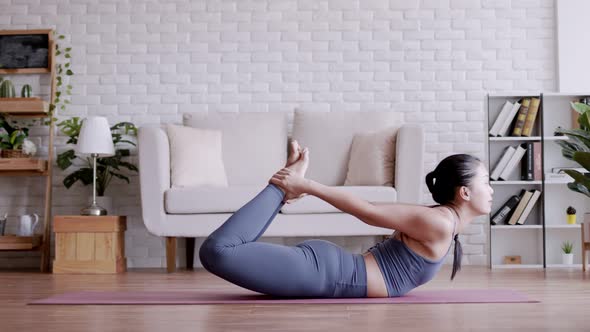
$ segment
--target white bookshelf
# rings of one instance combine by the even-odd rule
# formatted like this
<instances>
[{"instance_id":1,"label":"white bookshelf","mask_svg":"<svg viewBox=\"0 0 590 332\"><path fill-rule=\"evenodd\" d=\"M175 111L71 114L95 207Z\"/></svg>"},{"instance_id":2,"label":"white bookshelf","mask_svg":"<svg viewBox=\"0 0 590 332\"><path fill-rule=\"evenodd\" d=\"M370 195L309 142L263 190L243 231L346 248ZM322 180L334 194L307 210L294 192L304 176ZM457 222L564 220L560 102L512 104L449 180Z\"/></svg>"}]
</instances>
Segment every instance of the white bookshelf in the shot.
<instances>
[{"instance_id":1,"label":"white bookshelf","mask_svg":"<svg viewBox=\"0 0 590 332\"><path fill-rule=\"evenodd\" d=\"M490 184L493 185L525 185L538 184L542 184L542 181L524 181L512 180L509 180L505 181L490 181Z\"/></svg>"},{"instance_id":2,"label":"white bookshelf","mask_svg":"<svg viewBox=\"0 0 590 332\"><path fill-rule=\"evenodd\" d=\"M489 140L492 141L508 141L512 142L525 141L540 141L542 137L538 136L534 136L532 137L489 137Z\"/></svg>"},{"instance_id":3,"label":"white bookshelf","mask_svg":"<svg viewBox=\"0 0 590 332\"><path fill-rule=\"evenodd\" d=\"M539 97L541 101L531 137L490 137L486 131L487 142L486 146L488 170L491 172L507 146L520 144L526 142L541 142L543 179L539 181L522 181L520 166L516 168L507 181L489 181L494 190L494 199L491 213L488 219L489 267L497 268L581 268L581 254L580 227L579 223L583 221L584 213L590 212L590 202L588 198L567 188L567 182L555 180L546 181L544 174L554 167L581 167L576 163L571 161L562 156L560 147L555 141L567 140L567 136L554 136L554 130L559 126L570 129L572 121L570 102L590 95L582 94L543 93L538 95L532 94L492 94L488 95L487 106L486 129L491 128L503 105L507 100L513 103L525 97ZM494 213L513 195L518 195L521 189L531 190L536 189L542 192L541 196L523 225L491 225L489 221ZM561 243L567 239L574 244L574 264L570 266L561 265ZM566 210L569 205L577 209L577 225L566 224ZM503 264L503 257L520 255L522 264Z\"/></svg>"},{"instance_id":4,"label":"white bookshelf","mask_svg":"<svg viewBox=\"0 0 590 332\"><path fill-rule=\"evenodd\" d=\"M543 265L539 264L494 264L493 263L492 268L511 269L538 269L543 268Z\"/></svg>"}]
</instances>

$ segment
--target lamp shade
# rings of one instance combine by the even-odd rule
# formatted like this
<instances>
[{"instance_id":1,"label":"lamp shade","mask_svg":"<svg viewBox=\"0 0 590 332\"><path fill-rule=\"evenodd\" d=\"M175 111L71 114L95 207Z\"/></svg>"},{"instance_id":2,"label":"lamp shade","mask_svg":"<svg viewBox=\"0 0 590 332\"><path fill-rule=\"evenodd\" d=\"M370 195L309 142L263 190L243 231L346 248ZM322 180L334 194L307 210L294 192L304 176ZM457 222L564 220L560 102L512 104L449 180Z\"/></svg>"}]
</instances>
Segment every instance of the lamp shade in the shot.
<instances>
[{"instance_id":1,"label":"lamp shade","mask_svg":"<svg viewBox=\"0 0 590 332\"><path fill-rule=\"evenodd\" d=\"M114 156L115 151L111 133L107 119L104 117L93 116L85 119L82 124L76 148L78 154L84 155L97 154L98 157Z\"/></svg>"}]
</instances>

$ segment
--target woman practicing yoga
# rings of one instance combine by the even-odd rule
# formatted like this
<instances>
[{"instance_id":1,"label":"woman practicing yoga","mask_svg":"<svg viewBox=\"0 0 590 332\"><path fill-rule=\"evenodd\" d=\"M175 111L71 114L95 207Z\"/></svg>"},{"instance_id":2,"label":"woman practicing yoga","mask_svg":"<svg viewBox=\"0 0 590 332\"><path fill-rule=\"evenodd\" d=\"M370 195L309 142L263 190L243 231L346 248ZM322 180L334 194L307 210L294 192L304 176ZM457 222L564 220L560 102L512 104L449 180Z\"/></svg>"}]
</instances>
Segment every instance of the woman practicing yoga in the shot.
<instances>
[{"instance_id":1,"label":"woman practicing yoga","mask_svg":"<svg viewBox=\"0 0 590 332\"><path fill-rule=\"evenodd\" d=\"M441 161L434 171L426 175L426 183L436 202L440 204L431 207L408 204L374 204L337 189L329 187L305 178L305 174L309 161L309 150L300 148L296 141L292 141L286 166L273 175L267 187L237 211L205 240L199 252L201 262L208 271L232 283L257 292L282 297L399 297L432 279L442 264L454 240L455 244L452 280L460 268L462 251L457 235L476 217L490 213L493 191L488 182L489 176L484 164L477 158L464 154L452 155ZM375 245L363 254L353 254L328 241L315 239L304 241L294 246L278 245L256 241L265 231L283 205L305 195L313 195L368 224L395 230L393 236Z\"/></svg>"}]
</instances>

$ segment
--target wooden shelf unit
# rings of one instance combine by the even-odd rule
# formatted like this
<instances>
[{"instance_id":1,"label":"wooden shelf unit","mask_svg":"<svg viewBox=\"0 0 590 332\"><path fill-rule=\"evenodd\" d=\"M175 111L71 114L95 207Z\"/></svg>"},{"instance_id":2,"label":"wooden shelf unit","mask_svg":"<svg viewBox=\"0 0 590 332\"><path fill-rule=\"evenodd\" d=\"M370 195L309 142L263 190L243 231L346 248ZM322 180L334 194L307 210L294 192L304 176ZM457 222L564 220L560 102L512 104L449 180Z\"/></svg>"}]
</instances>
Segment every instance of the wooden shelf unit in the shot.
<instances>
[{"instance_id":1,"label":"wooden shelf unit","mask_svg":"<svg viewBox=\"0 0 590 332\"><path fill-rule=\"evenodd\" d=\"M20 236L12 235L6 235L4 236L0 236L0 250L37 250L41 247L42 239L42 235L37 235L29 237Z\"/></svg>"},{"instance_id":2,"label":"wooden shelf unit","mask_svg":"<svg viewBox=\"0 0 590 332\"><path fill-rule=\"evenodd\" d=\"M573 266L565 266L561 264L561 244L567 240L574 243L574 248L580 248L579 224L570 225L566 223L566 208L573 205L577 211L577 220L583 220L584 213L590 213L590 205L587 197L569 190L566 182L547 180L545 174L555 167L581 167L576 163L562 156L558 141L567 140L567 136L555 136L554 132L557 127L570 128L573 121L569 103L582 97L588 97L590 94L540 93L535 95L501 94L489 94L487 99L486 148L488 168L491 172L507 146L519 144L529 141L541 143L542 180L532 181L522 181L520 177L520 165L507 181L489 181L494 190L494 198L492 212L488 219L488 247L489 267L494 268L557 268L568 267L577 268L581 267L579 254L575 254ZM540 106L531 137L489 137L488 132L506 100L513 102L525 97L533 97L540 98ZM541 191L541 196L528 217L524 225L491 225L489 219L506 201L510 196L518 194L521 189L536 189ZM522 264L502 264L502 257L515 255L522 256Z\"/></svg>"},{"instance_id":3,"label":"wooden shelf unit","mask_svg":"<svg viewBox=\"0 0 590 332\"><path fill-rule=\"evenodd\" d=\"M39 98L35 97L29 98L0 98L0 113L4 113L8 112L14 115L24 115L40 117L48 115L49 103Z\"/></svg>"},{"instance_id":4,"label":"wooden shelf unit","mask_svg":"<svg viewBox=\"0 0 590 332\"><path fill-rule=\"evenodd\" d=\"M0 236L0 250L41 250L40 272L50 272L50 252L52 209L52 171L54 147L54 138L55 124L52 116L49 121L48 159L11 158L0 158L0 176L41 176L46 178L43 226L43 234L31 237L8 236ZM56 72L54 57L56 45L53 39L53 30L49 29L42 30L0 30L0 34L6 35L15 34L48 34L49 52L48 68L4 69L0 69L0 74L12 75L31 74L50 74L50 86L49 102L41 100L40 98L0 98L0 112L10 118L48 118L49 103L55 99L56 89Z\"/></svg>"},{"instance_id":5,"label":"wooden shelf unit","mask_svg":"<svg viewBox=\"0 0 590 332\"><path fill-rule=\"evenodd\" d=\"M14 175L16 174L29 175L33 176L38 175L45 175L48 167L48 160L43 159L23 158L0 158L0 176Z\"/></svg>"}]
</instances>

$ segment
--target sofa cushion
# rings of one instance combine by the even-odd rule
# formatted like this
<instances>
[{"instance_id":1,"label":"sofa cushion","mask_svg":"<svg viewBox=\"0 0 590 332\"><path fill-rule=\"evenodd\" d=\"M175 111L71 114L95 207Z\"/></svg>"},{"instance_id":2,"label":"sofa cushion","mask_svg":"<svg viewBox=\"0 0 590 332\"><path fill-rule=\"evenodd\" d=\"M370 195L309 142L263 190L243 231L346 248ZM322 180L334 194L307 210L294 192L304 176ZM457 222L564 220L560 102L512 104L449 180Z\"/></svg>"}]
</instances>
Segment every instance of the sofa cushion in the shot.
<instances>
[{"instance_id":1,"label":"sofa cushion","mask_svg":"<svg viewBox=\"0 0 590 332\"><path fill-rule=\"evenodd\" d=\"M344 185L349 186L393 186L394 182L395 140L397 128L388 128L383 130L356 134L353 139L348 166L347 176Z\"/></svg>"},{"instance_id":2,"label":"sofa cushion","mask_svg":"<svg viewBox=\"0 0 590 332\"><path fill-rule=\"evenodd\" d=\"M204 187L195 187L173 188L166 190L164 196L166 213L171 214L221 213L233 213L248 202L258 194L266 185L259 186L231 186L226 188Z\"/></svg>"},{"instance_id":3,"label":"sofa cushion","mask_svg":"<svg viewBox=\"0 0 590 332\"><path fill-rule=\"evenodd\" d=\"M306 174L308 178L329 186L338 186L344 184L347 172L352 140L356 133L380 130L390 127L399 128L402 124L402 113L386 112L305 112L297 110L294 115L292 137L298 141L300 145L310 147L310 164Z\"/></svg>"},{"instance_id":4,"label":"sofa cushion","mask_svg":"<svg viewBox=\"0 0 590 332\"><path fill-rule=\"evenodd\" d=\"M227 179L222 158L222 139L221 132L217 130L199 129L183 126L168 124L166 128L170 143L171 187L199 186L228 187Z\"/></svg>"},{"instance_id":5,"label":"sofa cushion","mask_svg":"<svg viewBox=\"0 0 590 332\"><path fill-rule=\"evenodd\" d=\"M230 186L241 185L258 185L262 183L267 183L271 176L279 169L285 166L287 155L287 141L288 137L287 114L278 112L250 112L238 113L216 112L205 112L201 113L184 113L183 118L183 123L190 127L222 130L223 159L228 180Z\"/></svg>"},{"instance_id":6,"label":"sofa cushion","mask_svg":"<svg viewBox=\"0 0 590 332\"><path fill-rule=\"evenodd\" d=\"M397 200L397 193L395 188L384 186L340 186L334 188L347 192L367 201L374 203L395 203ZM330 204L314 196L308 195L290 204L285 204L281 209L281 213L288 214L299 214L322 213L337 213L342 212Z\"/></svg>"}]
</instances>

